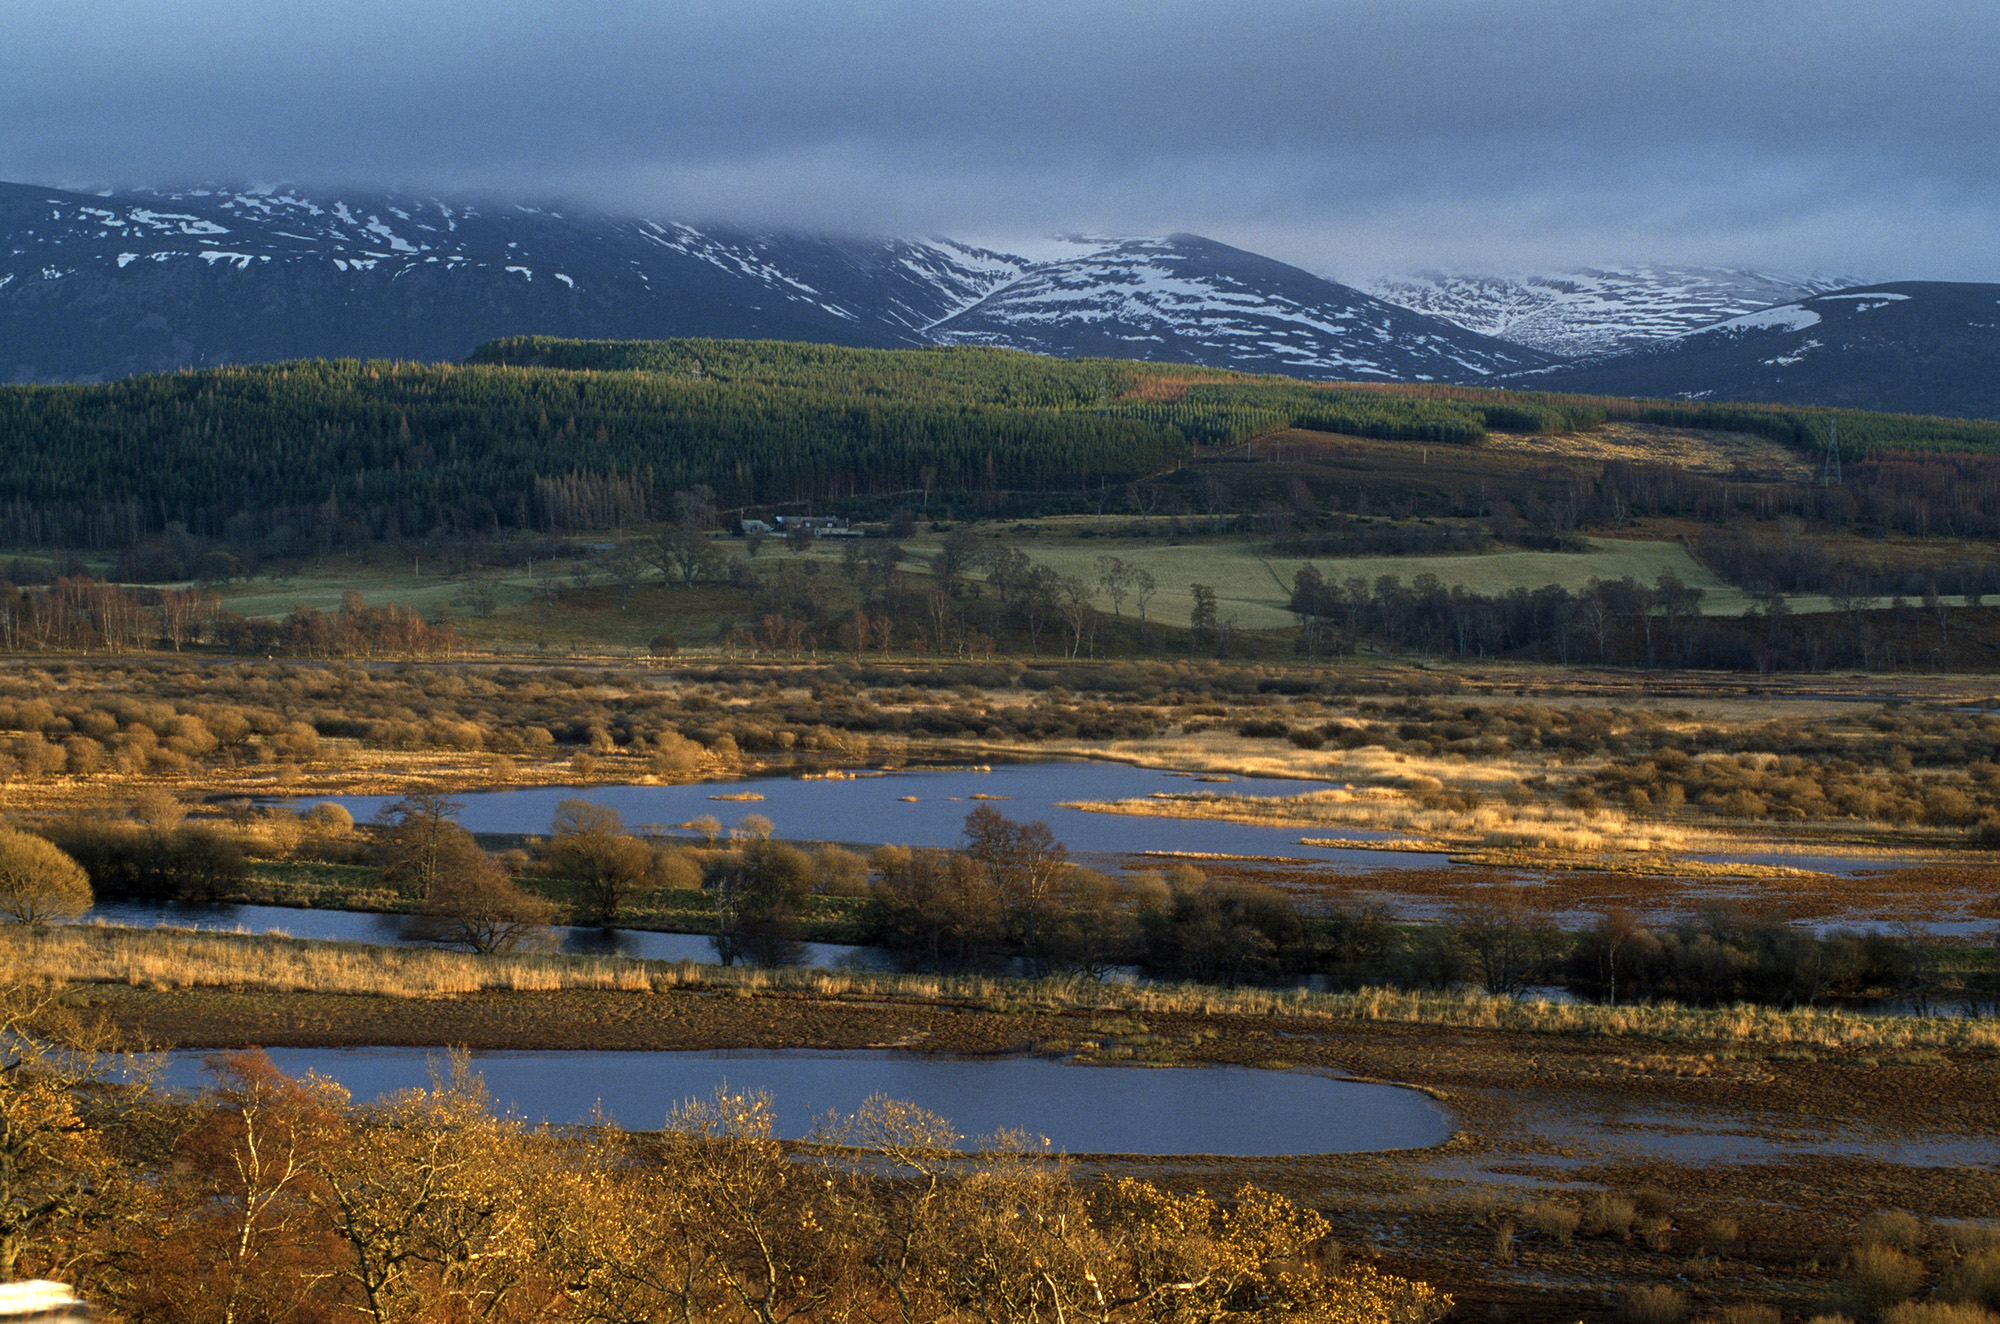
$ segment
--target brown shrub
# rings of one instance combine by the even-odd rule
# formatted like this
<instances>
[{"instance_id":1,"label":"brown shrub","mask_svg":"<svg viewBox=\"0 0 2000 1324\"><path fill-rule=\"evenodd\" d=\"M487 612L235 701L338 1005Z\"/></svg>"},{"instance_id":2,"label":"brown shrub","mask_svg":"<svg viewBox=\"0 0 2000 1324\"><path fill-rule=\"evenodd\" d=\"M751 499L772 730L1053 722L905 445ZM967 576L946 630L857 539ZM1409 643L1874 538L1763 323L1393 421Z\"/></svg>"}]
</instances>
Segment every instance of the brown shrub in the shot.
<instances>
[{"instance_id":1,"label":"brown shrub","mask_svg":"<svg viewBox=\"0 0 2000 1324\"><path fill-rule=\"evenodd\" d=\"M169 831L179 826L188 813L187 807L173 793L161 788L145 788L136 793L132 800L132 812L134 817L148 826L161 831Z\"/></svg>"},{"instance_id":2,"label":"brown shrub","mask_svg":"<svg viewBox=\"0 0 2000 1324\"><path fill-rule=\"evenodd\" d=\"M1615 1236L1628 1241L1638 1217L1638 1210L1630 1198L1612 1193L1605 1192L1595 1195L1582 1215L1581 1230L1585 1235Z\"/></svg>"},{"instance_id":3,"label":"brown shrub","mask_svg":"<svg viewBox=\"0 0 2000 1324\"><path fill-rule=\"evenodd\" d=\"M1701 1324L1781 1324L1781 1312L1774 1307L1762 1304L1738 1304L1723 1308L1705 1317Z\"/></svg>"},{"instance_id":4,"label":"brown shrub","mask_svg":"<svg viewBox=\"0 0 2000 1324\"><path fill-rule=\"evenodd\" d=\"M1942 1284L1942 1292L1953 1301L1978 1304L2000 1311L2000 1248L1975 1251L1952 1268Z\"/></svg>"},{"instance_id":5,"label":"brown shrub","mask_svg":"<svg viewBox=\"0 0 2000 1324\"><path fill-rule=\"evenodd\" d=\"M1688 1307L1685 1295L1676 1288L1663 1285L1654 1285L1635 1289L1628 1293L1621 1305L1619 1316L1627 1324L1678 1324L1685 1319Z\"/></svg>"},{"instance_id":6,"label":"brown shrub","mask_svg":"<svg viewBox=\"0 0 2000 1324\"><path fill-rule=\"evenodd\" d=\"M1552 1201L1537 1201L1525 1207L1520 1214L1524 1226L1535 1233L1552 1238L1561 1246L1570 1246L1581 1220L1580 1214L1569 1206Z\"/></svg>"},{"instance_id":7,"label":"brown shrub","mask_svg":"<svg viewBox=\"0 0 2000 1324\"><path fill-rule=\"evenodd\" d=\"M1942 1225L1955 1251L1962 1255L1970 1255L1983 1250L2000 1251L2000 1223L1971 1221L1950 1222Z\"/></svg>"},{"instance_id":8,"label":"brown shrub","mask_svg":"<svg viewBox=\"0 0 2000 1324\"><path fill-rule=\"evenodd\" d=\"M1899 1211L1877 1211L1864 1219L1857 1229L1855 1239L1859 1244L1890 1247L1907 1252L1914 1252L1921 1244L1923 1237L1923 1224L1912 1215Z\"/></svg>"},{"instance_id":9,"label":"brown shrub","mask_svg":"<svg viewBox=\"0 0 2000 1324\"><path fill-rule=\"evenodd\" d=\"M1935 1301L1937 1302L1908 1303L1891 1308L1883 1313L1883 1324L2000 1324L2000 1314L1973 1303Z\"/></svg>"},{"instance_id":10,"label":"brown shrub","mask_svg":"<svg viewBox=\"0 0 2000 1324\"><path fill-rule=\"evenodd\" d=\"M1908 1299L1923 1284L1924 1267L1911 1256L1890 1246L1870 1243L1856 1247L1842 1273L1847 1289L1857 1303L1872 1313L1879 1313Z\"/></svg>"},{"instance_id":11,"label":"brown shrub","mask_svg":"<svg viewBox=\"0 0 2000 1324\"><path fill-rule=\"evenodd\" d=\"M106 748L98 741L85 736L72 736L63 743L67 771L73 775L89 775L97 772L104 766L106 759Z\"/></svg>"},{"instance_id":12,"label":"brown shrub","mask_svg":"<svg viewBox=\"0 0 2000 1324\"><path fill-rule=\"evenodd\" d=\"M331 836L345 836L353 830L353 819L351 813L341 805L329 802L324 802L313 806L305 812L302 820L307 827L316 834Z\"/></svg>"},{"instance_id":13,"label":"brown shrub","mask_svg":"<svg viewBox=\"0 0 2000 1324\"><path fill-rule=\"evenodd\" d=\"M320 751L319 737L315 729L307 723L295 721L286 724L283 730L272 738L269 747L281 756L297 759L315 759Z\"/></svg>"},{"instance_id":14,"label":"brown shrub","mask_svg":"<svg viewBox=\"0 0 2000 1324\"><path fill-rule=\"evenodd\" d=\"M1709 1222L1704 1234L1703 1249L1708 1254L1720 1256L1733 1252L1742 1240L1738 1221L1729 1217L1718 1217Z\"/></svg>"}]
</instances>

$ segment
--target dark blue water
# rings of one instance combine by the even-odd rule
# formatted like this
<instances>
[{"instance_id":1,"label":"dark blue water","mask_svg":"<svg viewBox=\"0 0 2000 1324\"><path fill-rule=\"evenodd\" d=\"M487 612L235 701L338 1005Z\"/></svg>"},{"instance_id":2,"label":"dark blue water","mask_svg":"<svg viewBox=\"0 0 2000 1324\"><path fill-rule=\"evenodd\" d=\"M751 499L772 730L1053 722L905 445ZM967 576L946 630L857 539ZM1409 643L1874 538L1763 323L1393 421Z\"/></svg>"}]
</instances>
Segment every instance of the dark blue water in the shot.
<instances>
[{"instance_id":1,"label":"dark blue water","mask_svg":"<svg viewBox=\"0 0 2000 1324\"><path fill-rule=\"evenodd\" d=\"M828 1114L849 1115L872 1094L913 1102L949 1120L959 1133L975 1140L1003 1129L1022 1130L1067 1153L1204 1154L1243 1156L1356 1152L1437 1145L1450 1138L1451 1118L1429 1098L1414 1090L1297 1072L1231 1067L1189 1068L1088 1067L1037 1058L961 1059L904 1054L787 1050L776 1052L500 1052L472 1054L472 1063L499 1106L534 1122L587 1123L599 1106L627 1129L657 1129L671 1108L686 1100L712 1097L718 1089L774 1095L778 1135L792 1139L809 1137ZM418 1048L270 1049L273 1064L293 1076L313 1071L342 1083L358 1103L427 1084L441 1055ZM191 1087L203 1083L200 1054L170 1054L166 1084Z\"/></svg>"},{"instance_id":2,"label":"dark blue water","mask_svg":"<svg viewBox=\"0 0 2000 1324\"><path fill-rule=\"evenodd\" d=\"M1105 801L1201 791L1287 797L1329 788L1328 782L1239 777L1208 784L1182 774L1105 762L1065 761L1001 765L984 772L967 769L923 769L859 775L850 780L774 778L680 786L551 787L464 794L460 822L475 833L547 833L557 802L580 798L618 810L629 828L671 831L698 817L710 814L729 829L751 814L770 819L784 839L840 842L871 848L882 843L939 848L958 845L967 813L984 803L1019 821L1045 820L1073 853L1105 855L1156 851L1275 856L1359 869L1436 867L1437 854L1300 846L1301 836L1334 835L1362 840L1388 840L1399 834L1341 828L1256 826L1224 822L1096 813L1060 807L1063 801ZM358 821L370 818L396 797L335 797ZM715 800L713 795L760 793L762 801ZM988 803L972 799L977 795L1001 797ZM293 802L302 811L319 800Z\"/></svg>"},{"instance_id":3,"label":"dark blue water","mask_svg":"<svg viewBox=\"0 0 2000 1324\"><path fill-rule=\"evenodd\" d=\"M277 933L296 938L402 945L403 915L246 905L180 904L167 902L101 902L86 915L85 920L133 927L174 927L223 932ZM641 930L557 926L551 930L560 952L577 955L623 956L650 960L712 962L717 958L706 935L650 932ZM807 943L805 964L821 967L886 965L888 957L877 949L839 944Z\"/></svg>"}]
</instances>

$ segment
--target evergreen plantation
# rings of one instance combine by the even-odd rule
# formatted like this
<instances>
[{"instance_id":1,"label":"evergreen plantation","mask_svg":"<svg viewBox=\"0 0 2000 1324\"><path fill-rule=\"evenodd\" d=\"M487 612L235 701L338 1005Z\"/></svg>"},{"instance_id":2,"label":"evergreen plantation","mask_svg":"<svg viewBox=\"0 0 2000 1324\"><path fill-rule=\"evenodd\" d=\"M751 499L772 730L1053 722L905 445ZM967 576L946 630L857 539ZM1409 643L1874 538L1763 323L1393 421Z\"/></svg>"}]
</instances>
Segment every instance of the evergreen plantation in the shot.
<instances>
[{"instance_id":1,"label":"evergreen plantation","mask_svg":"<svg viewBox=\"0 0 2000 1324\"><path fill-rule=\"evenodd\" d=\"M1816 450L1834 414L1793 408L1645 402L1433 386L1329 387L1182 365L1056 359L991 348L864 350L781 342L718 341L600 342L524 338L486 344L464 365L319 360L140 377L103 385L0 388L0 539L17 545L115 547L178 523L199 536L228 536L230 521L362 521L377 537L519 528L594 528L660 516L674 492L706 483L725 509L916 490L1058 493L1127 482L1176 467L1201 446L1228 446L1286 426L1394 440L1476 445L1488 430L1564 432L1595 427L1608 417L1759 433ZM2000 423L1840 412L1840 447L1852 457L1886 449L2000 451Z\"/></svg>"}]
</instances>

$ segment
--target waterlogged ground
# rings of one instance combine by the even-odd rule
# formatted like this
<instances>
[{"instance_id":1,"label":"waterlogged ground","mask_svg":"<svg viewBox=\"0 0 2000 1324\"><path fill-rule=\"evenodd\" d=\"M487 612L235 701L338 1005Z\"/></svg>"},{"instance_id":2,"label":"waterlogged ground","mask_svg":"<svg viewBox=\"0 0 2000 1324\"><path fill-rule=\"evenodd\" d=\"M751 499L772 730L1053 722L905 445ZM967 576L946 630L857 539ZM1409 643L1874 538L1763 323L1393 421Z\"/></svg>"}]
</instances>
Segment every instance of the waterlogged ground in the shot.
<instances>
[{"instance_id":1,"label":"waterlogged ground","mask_svg":"<svg viewBox=\"0 0 2000 1324\"><path fill-rule=\"evenodd\" d=\"M1189 790L1204 781L1244 794L1275 796L1302 794L1332 785L1324 781L1190 774L1099 761L1050 761L995 765L988 769L863 770L842 779L765 778L718 784L549 787L464 794L460 822L476 833L538 834L547 832L557 803L576 797L616 809L631 829L681 832L696 818L712 816L728 831L752 815L771 820L779 837L871 847L886 844L941 848L960 844L966 814L984 803L1019 821L1045 820L1074 854L1119 857L1153 852L1281 857L1337 867L1418 867L1438 862L1438 855L1302 846L1298 829L1179 818L1138 819L1066 808L1065 801L1118 799ZM333 798L359 821L371 818L395 797L356 796ZM1359 840L1390 840L1399 834L1359 831L1342 833ZM301 800L295 806L303 810L319 800Z\"/></svg>"},{"instance_id":2,"label":"waterlogged ground","mask_svg":"<svg viewBox=\"0 0 2000 1324\"><path fill-rule=\"evenodd\" d=\"M1609 1292L1657 1281L1687 1292L1697 1313L1748 1300L1778 1305L1788 1316L1812 1314L1835 1290L1838 1247L1863 1217L1879 1209L1904 1209L1928 1220L1990 1217L2000 1201L2000 1056L1691 1044L1191 1012L1104 1015L1034 1007L701 992L502 994L428 1000L110 988L92 992L95 1009L131 1038L178 1048L402 1046L410 1063L448 1044L492 1054L546 1048L607 1053L815 1050L1044 1063L1057 1081L1092 1080L1112 1069L1071 1062L1229 1066L1284 1080L1325 1072L1422 1088L1451 1120L1455 1135L1429 1150L1274 1158L1181 1156L1092 1160L1098 1169L1224 1192L1247 1180L1282 1190L1326 1210L1349 1251L1441 1284L1482 1319L1497 1308L1521 1320L1572 1320L1610 1308ZM1620 1193L1666 1211L1653 1236L1581 1235L1571 1245L1534 1231L1518 1210L1533 1199L1584 1209L1601 1192ZM1259 1107L1248 1090L1238 1097L1175 1108L1175 1124ZM1724 1217L1738 1221L1742 1244L1704 1251L1705 1229ZM1496 1246L1503 1221L1517 1229L1503 1256Z\"/></svg>"},{"instance_id":3,"label":"waterlogged ground","mask_svg":"<svg viewBox=\"0 0 2000 1324\"><path fill-rule=\"evenodd\" d=\"M182 928L206 931L281 935L304 939L420 946L403 938L408 918L400 914L309 909L279 906L128 901L109 901L94 906L84 918L85 922L139 928ZM656 932L638 929L556 926L552 931L556 951L572 955L628 957L642 960L712 962L717 959L710 937L698 934ZM820 968L887 968L890 962L883 949L832 943L805 943L803 965Z\"/></svg>"},{"instance_id":4,"label":"waterlogged ground","mask_svg":"<svg viewBox=\"0 0 2000 1324\"><path fill-rule=\"evenodd\" d=\"M1067 807L1067 802L1142 799L1209 789L1251 796L1295 797L1338 784L1326 781L1166 771L1110 762L1039 761L974 768L865 770L843 779L770 778L679 786L548 787L464 794L462 821L476 833L546 833L557 802L576 797L617 809L631 828L679 834L697 817L713 816L727 832L752 814L771 820L779 836L796 840L945 847L959 844L966 814L984 803L1020 821L1045 820L1074 854L1104 865L1190 857L1210 872L1234 872L1286 888L1305 899L1381 906L1400 921L1434 922L1483 883L1506 880L1531 886L1558 923L1589 925L1610 905L1629 908L1651 922L1671 922L1717 904L1777 916L1824 930L1844 926L1976 940L2000 923L2000 868L1897 857L1880 849L1798 850L1756 845L1693 857L1719 871L1719 877L1645 873L1630 860L1604 859L1605 870L1510 868L1454 863L1437 851L1307 846L1301 839L1322 836L1390 843L1404 834L1357 829L1317 830L1202 819L1099 813ZM378 813L393 797L355 796L335 798L361 821Z\"/></svg>"},{"instance_id":5,"label":"waterlogged ground","mask_svg":"<svg viewBox=\"0 0 2000 1324\"><path fill-rule=\"evenodd\" d=\"M1623 908L1654 927L1694 919L1713 907L1780 919L1820 933L1843 928L1899 934L1907 930L1946 940L1988 942L2000 923L2000 868L1982 865L1894 867L1877 858L1866 873L1787 877L1692 878L1591 870L1496 869L1448 864L1433 855L1426 867L1334 871L1266 861L1213 861L1202 864L1207 874L1276 886L1310 907L1380 908L1402 922L1434 922L1449 919L1458 907L1497 885L1517 886L1554 923L1571 929L1593 927L1609 909Z\"/></svg>"}]
</instances>

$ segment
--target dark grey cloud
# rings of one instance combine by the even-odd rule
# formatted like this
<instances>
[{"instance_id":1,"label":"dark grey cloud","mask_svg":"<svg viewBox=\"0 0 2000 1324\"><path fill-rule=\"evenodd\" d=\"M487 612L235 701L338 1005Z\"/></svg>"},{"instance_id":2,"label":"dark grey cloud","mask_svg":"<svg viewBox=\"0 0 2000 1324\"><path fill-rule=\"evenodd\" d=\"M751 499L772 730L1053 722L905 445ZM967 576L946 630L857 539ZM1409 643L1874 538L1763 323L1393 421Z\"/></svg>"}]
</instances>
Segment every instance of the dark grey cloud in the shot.
<instances>
[{"instance_id":1,"label":"dark grey cloud","mask_svg":"<svg viewBox=\"0 0 2000 1324\"><path fill-rule=\"evenodd\" d=\"M861 230L934 231L1012 242L1053 230L1198 230L1341 275L1415 263L1521 266L1650 260L1838 268L1876 275L2000 279L1999 7L1958 0L1608 3L1466 0L1011 0L967 7L930 3L642 3L637 0L351 0L338 6L289 0L0 0L0 177L77 184L229 179L564 197L648 214Z\"/></svg>"}]
</instances>

